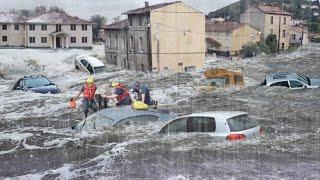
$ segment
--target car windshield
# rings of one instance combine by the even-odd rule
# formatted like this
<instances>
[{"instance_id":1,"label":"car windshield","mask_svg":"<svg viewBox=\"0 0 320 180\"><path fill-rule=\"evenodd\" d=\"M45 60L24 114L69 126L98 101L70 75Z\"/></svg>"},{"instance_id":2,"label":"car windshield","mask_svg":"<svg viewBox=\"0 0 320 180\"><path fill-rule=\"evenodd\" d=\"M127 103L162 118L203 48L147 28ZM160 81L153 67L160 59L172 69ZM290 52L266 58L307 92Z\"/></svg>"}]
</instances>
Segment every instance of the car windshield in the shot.
<instances>
[{"instance_id":1,"label":"car windshield","mask_svg":"<svg viewBox=\"0 0 320 180\"><path fill-rule=\"evenodd\" d=\"M298 74L298 80L308 85L310 85L310 78L307 77L300 74Z\"/></svg>"},{"instance_id":2,"label":"car windshield","mask_svg":"<svg viewBox=\"0 0 320 180\"><path fill-rule=\"evenodd\" d=\"M40 78L33 78L24 80L24 86L30 88L34 88L38 87L47 86L52 84L47 78L43 77L38 77Z\"/></svg>"},{"instance_id":3,"label":"car windshield","mask_svg":"<svg viewBox=\"0 0 320 180\"><path fill-rule=\"evenodd\" d=\"M95 73L99 73L105 71L106 67L105 69L105 66L99 66L101 67L96 67L94 68L95 72Z\"/></svg>"},{"instance_id":4,"label":"car windshield","mask_svg":"<svg viewBox=\"0 0 320 180\"><path fill-rule=\"evenodd\" d=\"M241 131L249 129L257 126L257 124L247 115L242 115L238 116L227 119L228 125L229 123L230 131L232 132Z\"/></svg>"}]
</instances>

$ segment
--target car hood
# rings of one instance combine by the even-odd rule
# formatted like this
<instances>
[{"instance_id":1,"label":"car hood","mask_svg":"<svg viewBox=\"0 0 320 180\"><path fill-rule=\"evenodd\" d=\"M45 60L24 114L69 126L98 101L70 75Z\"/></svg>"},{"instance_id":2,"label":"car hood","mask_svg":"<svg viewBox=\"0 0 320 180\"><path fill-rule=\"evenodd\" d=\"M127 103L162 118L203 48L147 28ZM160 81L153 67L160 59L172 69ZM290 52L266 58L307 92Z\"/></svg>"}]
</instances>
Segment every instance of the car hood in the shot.
<instances>
[{"instance_id":1,"label":"car hood","mask_svg":"<svg viewBox=\"0 0 320 180\"><path fill-rule=\"evenodd\" d=\"M320 79L317 79L313 78L315 79L310 78L310 85L313 86L320 87Z\"/></svg>"},{"instance_id":2,"label":"car hood","mask_svg":"<svg viewBox=\"0 0 320 180\"><path fill-rule=\"evenodd\" d=\"M47 93L50 93L55 94L60 92L60 91L57 87L56 85L50 85L46 86L31 88L26 88L29 90L33 91L37 93L45 93L43 94Z\"/></svg>"}]
</instances>

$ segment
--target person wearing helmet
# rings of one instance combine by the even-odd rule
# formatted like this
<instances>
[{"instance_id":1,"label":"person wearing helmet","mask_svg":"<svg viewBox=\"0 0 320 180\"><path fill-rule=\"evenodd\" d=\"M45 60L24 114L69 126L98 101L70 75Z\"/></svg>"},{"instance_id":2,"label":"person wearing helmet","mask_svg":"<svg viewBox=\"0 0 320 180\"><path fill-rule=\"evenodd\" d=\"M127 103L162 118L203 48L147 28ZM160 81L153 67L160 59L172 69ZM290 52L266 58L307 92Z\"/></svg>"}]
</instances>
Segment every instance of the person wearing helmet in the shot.
<instances>
[{"instance_id":1,"label":"person wearing helmet","mask_svg":"<svg viewBox=\"0 0 320 180\"><path fill-rule=\"evenodd\" d=\"M108 96L104 96L105 98L110 99L116 99L117 101L116 105L118 106L123 105L131 105L132 101L129 93L127 89L124 84L114 82L110 85L114 88L115 88L113 94L112 94Z\"/></svg>"},{"instance_id":2,"label":"person wearing helmet","mask_svg":"<svg viewBox=\"0 0 320 180\"><path fill-rule=\"evenodd\" d=\"M138 94L138 100L139 100L150 106L151 105L157 105L157 102L152 100L150 96L150 91L147 85L143 84L139 84L141 83L137 81L135 82L134 82L131 90L132 92Z\"/></svg>"},{"instance_id":3,"label":"person wearing helmet","mask_svg":"<svg viewBox=\"0 0 320 180\"><path fill-rule=\"evenodd\" d=\"M81 94L83 93L83 109L85 116L86 117L87 117L89 110L90 107L95 113L97 110L97 106L95 100L95 93L97 88L96 87L94 83L94 79L91 77L89 77L82 88L81 87L81 91L72 99L74 100L78 99Z\"/></svg>"}]
</instances>

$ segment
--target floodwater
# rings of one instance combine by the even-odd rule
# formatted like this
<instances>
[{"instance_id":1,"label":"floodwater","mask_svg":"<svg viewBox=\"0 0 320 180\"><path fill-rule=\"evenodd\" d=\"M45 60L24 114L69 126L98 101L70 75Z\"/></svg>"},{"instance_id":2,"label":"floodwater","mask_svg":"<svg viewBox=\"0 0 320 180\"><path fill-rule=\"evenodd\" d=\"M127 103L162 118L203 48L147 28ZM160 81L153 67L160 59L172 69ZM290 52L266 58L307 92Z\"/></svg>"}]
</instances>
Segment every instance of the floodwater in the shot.
<instances>
[{"instance_id":1,"label":"floodwater","mask_svg":"<svg viewBox=\"0 0 320 180\"><path fill-rule=\"evenodd\" d=\"M75 110L67 108L67 100L76 93L86 75L71 69L67 70L64 77L50 76L58 85L66 81L65 77L70 78L68 85L62 85L63 93L58 95L14 92L8 90L15 80L10 73L1 81L0 130L0 177L30 179L193 179L319 179L320 172L320 89L311 89L293 90L277 87L262 87L258 85L267 74L278 72L299 72L312 77L320 77L320 58L319 45L312 45L300 49L296 52L268 57L259 57L237 61L223 60L211 60L207 67L225 67L231 69L241 70L247 79L245 88L234 87L209 90L204 89L200 86L202 78L201 73L173 73L147 74L118 70L114 67L109 68L107 73L99 75L96 79L98 85L120 79L127 83L137 79L147 83L153 89L152 94L160 103L160 108L172 111L180 115L196 112L223 110L239 110L249 112L259 124L265 129L265 133L260 137L238 142L230 142L216 139L206 134L181 134L166 136L161 136L154 133L162 126L161 122L138 127L133 126L122 129L114 129L110 127L94 130L77 132L69 129L84 117L80 106Z\"/></svg>"}]
</instances>

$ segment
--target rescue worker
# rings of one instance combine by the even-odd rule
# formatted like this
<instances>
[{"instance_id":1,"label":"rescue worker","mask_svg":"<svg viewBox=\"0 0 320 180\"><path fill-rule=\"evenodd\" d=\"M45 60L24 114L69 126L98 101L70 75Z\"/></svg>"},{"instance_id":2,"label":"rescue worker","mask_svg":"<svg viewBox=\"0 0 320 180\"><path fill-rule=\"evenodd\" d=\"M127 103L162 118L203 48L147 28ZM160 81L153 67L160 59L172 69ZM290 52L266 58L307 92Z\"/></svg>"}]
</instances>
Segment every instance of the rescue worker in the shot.
<instances>
[{"instance_id":1,"label":"rescue worker","mask_svg":"<svg viewBox=\"0 0 320 180\"><path fill-rule=\"evenodd\" d=\"M131 105L132 101L129 93L127 89L124 84L119 83L115 83L113 82L111 86L114 88L115 88L112 95L107 96L103 96L104 98L111 99L116 99L117 101L116 106L125 105Z\"/></svg>"},{"instance_id":2,"label":"rescue worker","mask_svg":"<svg viewBox=\"0 0 320 180\"><path fill-rule=\"evenodd\" d=\"M157 102L152 100L150 96L150 91L147 85L141 84L139 83L141 82L136 81L133 85L131 90L133 93L137 93L138 95L138 100L139 100L150 106L151 105L155 105L156 107L157 103Z\"/></svg>"},{"instance_id":3,"label":"rescue worker","mask_svg":"<svg viewBox=\"0 0 320 180\"><path fill-rule=\"evenodd\" d=\"M82 88L81 87L81 91L72 99L76 101L83 92L83 110L86 118L87 116L89 111L89 107L95 112L97 111L97 107L94 97L95 99L95 93L97 88L96 87L94 83L94 79L91 77L89 77Z\"/></svg>"},{"instance_id":4,"label":"rescue worker","mask_svg":"<svg viewBox=\"0 0 320 180\"><path fill-rule=\"evenodd\" d=\"M105 85L102 85L98 87L97 88L95 95L95 100L98 107L98 110L103 110L101 109L107 108L107 99L103 98L102 96L106 94L106 91L107 89Z\"/></svg>"}]
</instances>

